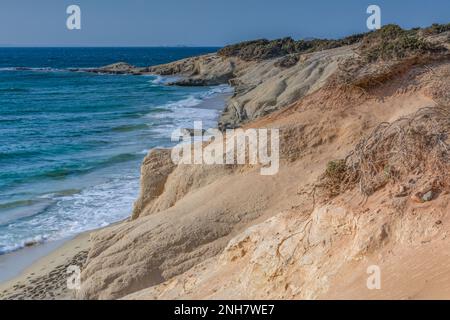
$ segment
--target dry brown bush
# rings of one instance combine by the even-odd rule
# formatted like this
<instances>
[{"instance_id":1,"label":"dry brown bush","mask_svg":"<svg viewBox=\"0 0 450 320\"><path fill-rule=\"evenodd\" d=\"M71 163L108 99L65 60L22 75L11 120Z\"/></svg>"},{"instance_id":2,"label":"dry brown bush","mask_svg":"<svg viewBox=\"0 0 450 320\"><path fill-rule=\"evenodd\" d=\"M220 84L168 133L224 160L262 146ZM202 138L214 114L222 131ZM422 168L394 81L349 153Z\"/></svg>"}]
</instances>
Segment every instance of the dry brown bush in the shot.
<instances>
[{"instance_id":1,"label":"dry brown bush","mask_svg":"<svg viewBox=\"0 0 450 320\"><path fill-rule=\"evenodd\" d=\"M332 197L348 189L358 186L362 194L368 196L391 181L398 181L412 174L417 175L429 173L435 177L439 185L444 188L450 188L450 107L434 107L422 108L410 117L405 117L391 123L382 123L374 129L370 135L362 139L351 153L344 159L331 163L322 177L320 186Z\"/></svg>"}]
</instances>

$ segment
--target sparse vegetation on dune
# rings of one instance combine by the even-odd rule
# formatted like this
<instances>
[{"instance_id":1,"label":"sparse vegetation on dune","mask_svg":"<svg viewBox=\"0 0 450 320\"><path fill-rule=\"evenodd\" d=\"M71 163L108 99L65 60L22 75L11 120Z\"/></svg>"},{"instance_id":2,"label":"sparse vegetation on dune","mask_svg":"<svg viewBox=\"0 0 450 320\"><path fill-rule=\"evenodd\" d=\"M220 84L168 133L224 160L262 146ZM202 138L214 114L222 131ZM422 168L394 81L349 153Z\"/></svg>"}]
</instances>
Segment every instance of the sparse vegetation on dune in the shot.
<instances>
[{"instance_id":1,"label":"sparse vegetation on dune","mask_svg":"<svg viewBox=\"0 0 450 320\"><path fill-rule=\"evenodd\" d=\"M225 57L236 56L246 61L270 59L291 54L309 53L322 50L330 49L353 44L359 42L363 38L364 34L359 34L336 40L324 39L302 40L296 41L289 37L281 39L273 40L262 39L253 41L249 41L227 46L220 50L219 50L218 54Z\"/></svg>"},{"instance_id":2,"label":"sparse vegetation on dune","mask_svg":"<svg viewBox=\"0 0 450 320\"><path fill-rule=\"evenodd\" d=\"M423 65L435 61L440 61L450 58L450 51L445 47L442 40L436 42L430 41L430 37L424 36L425 30L436 30L432 32L443 32L447 29L446 25L435 25L429 28L405 30L396 25L385 25L379 30L366 34L361 43L355 50L356 55L339 63L339 70L330 81L331 86L341 85L357 87L364 90L383 84L408 70L415 65Z\"/></svg>"},{"instance_id":3,"label":"sparse vegetation on dune","mask_svg":"<svg viewBox=\"0 0 450 320\"><path fill-rule=\"evenodd\" d=\"M450 31L450 23L446 24L433 24L429 27L424 29L423 31L425 35L432 35L439 34L445 32Z\"/></svg>"},{"instance_id":4,"label":"sparse vegetation on dune","mask_svg":"<svg viewBox=\"0 0 450 320\"><path fill-rule=\"evenodd\" d=\"M243 42L227 46L220 50L218 54L226 57L235 56L247 61L269 59L287 55L308 53L340 47L355 44L361 42L361 53L369 62L381 59L403 58L411 54L420 53L433 52L443 49L423 39L422 35L433 35L445 32L450 30L450 24L436 24L424 29L417 28L409 30L405 30L397 25L391 24L385 26L379 30L373 32L358 34L339 39L328 39L294 40L289 37L273 40L262 39Z\"/></svg>"},{"instance_id":5,"label":"sparse vegetation on dune","mask_svg":"<svg viewBox=\"0 0 450 320\"><path fill-rule=\"evenodd\" d=\"M409 30L404 30L397 25L390 24L385 26L379 30L368 34L364 37L359 52L364 62L384 61L393 59L397 60L417 55L431 54L446 51L446 49L441 46L432 43L419 36L417 29Z\"/></svg>"},{"instance_id":6,"label":"sparse vegetation on dune","mask_svg":"<svg viewBox=\"0 0 450 320\"><path fill-rule=\"evenodd\" d=\"M325 171L322 182L321 187L326 190L327 195L332 197L340 194L341 192L346 190L350 185L354 185L355 179L354 175L349 174L349 169L345 159L338 159L329 162Z\"/></svg>"},{"instance_id":7,"label":"sparse vegetation on dune","mask_svg":"<svg viewBox=\"0 0 450 320\"><path fill-rule=\"evenodd\" d=\"M369 135L361 140L350 154L344 159L331 161L322 177L321 186L329 196L335 196L351 188L358 186L362 194L369 196L389 182L400 182L413 176L419 178L423 176L432 181L432 188L439 189L448 189L450 180L450 109L446 107L422 108L410 117L401 118L391 123L382 123Z\"/></svg>"}]
</instances>

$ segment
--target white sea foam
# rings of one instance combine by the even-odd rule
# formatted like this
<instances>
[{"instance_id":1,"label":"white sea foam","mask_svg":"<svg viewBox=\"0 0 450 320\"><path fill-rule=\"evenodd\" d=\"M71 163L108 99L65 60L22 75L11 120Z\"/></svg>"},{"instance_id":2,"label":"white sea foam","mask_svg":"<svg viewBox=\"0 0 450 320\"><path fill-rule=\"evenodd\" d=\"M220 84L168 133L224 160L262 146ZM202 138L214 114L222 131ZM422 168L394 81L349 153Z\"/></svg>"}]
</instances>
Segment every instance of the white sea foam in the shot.
<instances>
[{"instance_id":1,"label":"white sea foam","mask_svg":"<svg viewBox=\"0 0 450 320\"><path fill-rule=\"evenodd\" d=\"M225 85L220 85L212 87L206 92L202 94L203 99L204 98L208 98L214 96L218 94L230 94L234 92L234 90L231 86L227 85L223 84Z\"/></svg>"},{"instance_id":2,"label":"white sea foam","mask_svg":"<svg viewBox=\"0 0 450 320\"><path fill-rule=\"evenodd\" d=\"M26 245L62 239L90 230L96 229L124 219L130 215L132 205L137 196L139 185L139 177L129 173L128 175L119 175L103 183L85 189L79 193L55 198L53 205L41 214L25 219L16 221L8 226L3 226L8 232L0 232L0 255L9 252L25 247Z\"/></svg>"},{"instance_id":3,"label":"white sea foam","mask_svg":"<svg viewBox=\"0 0 450 320\"><path fill-rule=\"evenodd\" d=\"M162 111L157 113L152 112L145 116L149 120L152 133L158 138L166 139L170 139L171 133L175 128L190 128L195 120L200 120L208 127L216 127L219 110L215 109L216 108L199 107L200 104L207 103L208 100L220 94L230 93L232 89L226 85L211 87L206 91L195 93L181 100L169 102L159 107L166 111Z\"/></svg>"},{"instance_id":4,"label":"white sea foam","mask_svg":"<svg viewBox=\"0 0 450 320\"><path fill-rule=\"evenodd\" d=\"M165 76L155 75L151 75L149 76L155 78L147 82L154 84L155 85L163 85L176 81L180 79L180 77L176 76Z\"/></svg>"},{"instance_id":5,"label":"white sea foam","mask_svg":"<svg viewBox=\"0 0 450 320\"><path fill-rule=\"evenodd\" d=\"M61 72L68 71L65 69L54 68L48 67L2 67L4 68L0 68L0 71L21 71L40 72Z\"/></svg>"},{"instance_id":6,"label":"white sea foam","mask_svg":"<svg viewBox=\"0 0 450 320\"><path fill-rule=\"evenodd\" d=\"M88 187L77 193L63 196L57 193L46 196L53 203L40 213L32 216L17 220L8 225L0 226L6 232L0 232L0 254L16 250L29 244L62 239L90 230L105 226L129 217L133 203L137 196L139 188L139 179L138 170L132 166L121 166L116 175L109 175L109 179L98 184ZM170 101L158 107L163 110L159 112L151 112L144 117L149 123L150 130L155 140L170 141L171 132L176 128L188 128L192 127L194 120L202 120L205 127L215 127L220 110L215 109L209 109L206 102L218 95L233 91L227 85L206 88L202 91L187 93L182 99L175 101ZM148 153L147 148L136 152L142 154Z\"/></svg>"}]
</instances>

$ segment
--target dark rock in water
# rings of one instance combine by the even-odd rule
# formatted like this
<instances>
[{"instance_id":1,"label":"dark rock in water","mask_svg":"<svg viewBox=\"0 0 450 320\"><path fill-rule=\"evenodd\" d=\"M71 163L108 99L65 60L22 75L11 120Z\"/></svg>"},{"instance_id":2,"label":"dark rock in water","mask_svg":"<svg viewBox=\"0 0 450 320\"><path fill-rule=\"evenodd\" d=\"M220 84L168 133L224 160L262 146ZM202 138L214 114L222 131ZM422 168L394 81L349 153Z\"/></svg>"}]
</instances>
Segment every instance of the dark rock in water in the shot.
<instances>
[{"instance_id":1,"label":"dark rock in water","mask_svg":"<svg viewBox=\"0 0 450 320\"><path fill-rule=\"evenodd\" d=\"M94 73L119 74L124 74L139 75L143 74L146 70L148 68L142 68L136 67L124 62L119 62L113 64L98 68L90 69L73 69L70 71L82 71Z\"/></svg>"},{"instance_id":2,"label":"dark rock in water","mask_svg":"<svg viewBox=\"0 0 450 320\"><path fill-rule=\"evenodd\" d=\"M198 86L213 86L220 85L226 83L231 79L232 79L233 75L232 73L222 74L212 77L204 77L206 78L198 77L189 77L168 83L167 85L172 86L189 86L193 87Z\"/></svg>"},{"instance_id":3,"label":"dark rock in water","mask_svg":"<svg viewBox=\"0 0 450 320\"><path fill-rule=\"evenodd\" d=\"M208 85L206 81L205 80L200 78L196 79L191 78L187 78L185 79L184 79L172 82L170 82L166 85L173 86L206 86Z\"/></svg>"},{"instance_id":4,"label":"dark rock in water","mask_svg":"<svg viewBox=\"0 0 450 320\"><path fill-rule=\"evenodd\" d=\"M15 70L18 71L28 71L32 70L31 68L27 67L16 67Z\"/></svg>"},{"instance_id":5,"label":"dark rock in water","mask_svg":"<svg viewBox=\"0 0 450 320\"><path fill-rule=\"evenodd\" d=\"M31 240L24 243L25 248L26 247L31 247L37 245L39 242L35 240Z\"/></svg>"}]
</instances>

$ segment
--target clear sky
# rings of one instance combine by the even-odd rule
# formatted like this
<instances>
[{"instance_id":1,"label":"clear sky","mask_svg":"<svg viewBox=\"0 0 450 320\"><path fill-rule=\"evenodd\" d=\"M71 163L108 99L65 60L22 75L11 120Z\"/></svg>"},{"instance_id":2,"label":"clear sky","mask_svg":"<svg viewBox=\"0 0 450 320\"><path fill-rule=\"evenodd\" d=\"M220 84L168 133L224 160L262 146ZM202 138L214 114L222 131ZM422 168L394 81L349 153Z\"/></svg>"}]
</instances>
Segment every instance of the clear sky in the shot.
<instances>
[{"instance_id":1,"label":"clear sky","mask_svg":"<svg viewBox=\"0 0 450 320\"><path fill-rule=\"evenodd\" d=\"M231 43L258 38L274 38L290 36L296 39L302 38L319 37L335 38L366 31L367 7L371 4L380 5L382 12L382 24L396 23L405 28L429 25L434 22L441 23L450 23L450 0L269 0L98 0L0 0L0 45L17 46L173 46L177 45L200 46L220 46ZM66 29L66 8L72 4L79 5L81 9L82 30L70 30Z\"/></svg>"}]
</instances>

